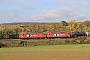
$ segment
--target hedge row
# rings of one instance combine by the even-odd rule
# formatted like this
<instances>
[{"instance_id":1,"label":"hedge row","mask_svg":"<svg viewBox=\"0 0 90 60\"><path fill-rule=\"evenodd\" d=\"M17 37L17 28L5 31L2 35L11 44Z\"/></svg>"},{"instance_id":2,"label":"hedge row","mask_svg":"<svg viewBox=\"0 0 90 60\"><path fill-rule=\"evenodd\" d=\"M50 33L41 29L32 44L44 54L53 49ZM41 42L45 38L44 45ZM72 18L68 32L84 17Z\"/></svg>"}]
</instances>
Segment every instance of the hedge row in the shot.
<instances>
[{"instance_id":1,"label":"hedge row","mask_svg":"<svg viewBox=\"0 0 90 60\"><path fill-rule=\"evenodd\" d=\"M78 39L70 39L72 38L66 39L48 39L42 40L44 39L38 40L22 40L12 41L14 40L6 41L2 40L4 41L0 41L0 48L7 47L16 47L29 46L41 46L52 45L56 45L69 44L90 44L90 37L81 37L83 38L79 37Z\"/></svg>"}]
</instances>

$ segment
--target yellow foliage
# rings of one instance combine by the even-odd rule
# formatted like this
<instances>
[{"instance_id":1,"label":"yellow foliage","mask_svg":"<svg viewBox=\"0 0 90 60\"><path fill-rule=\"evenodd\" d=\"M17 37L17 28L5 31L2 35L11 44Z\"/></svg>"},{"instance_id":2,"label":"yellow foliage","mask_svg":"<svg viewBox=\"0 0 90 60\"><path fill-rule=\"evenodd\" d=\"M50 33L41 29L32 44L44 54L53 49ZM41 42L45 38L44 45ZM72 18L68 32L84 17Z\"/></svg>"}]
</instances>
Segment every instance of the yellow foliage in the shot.
<instances>
[{"instance_id":1,"label":"yellow foliage","mask_svg":"<svg viewBox=\"0 0 90 60\"><path fill-rule=\"evenodd\" d=\"M76 40L77 43L80 43L80 40Z\"/></svg>"}]
</instances>

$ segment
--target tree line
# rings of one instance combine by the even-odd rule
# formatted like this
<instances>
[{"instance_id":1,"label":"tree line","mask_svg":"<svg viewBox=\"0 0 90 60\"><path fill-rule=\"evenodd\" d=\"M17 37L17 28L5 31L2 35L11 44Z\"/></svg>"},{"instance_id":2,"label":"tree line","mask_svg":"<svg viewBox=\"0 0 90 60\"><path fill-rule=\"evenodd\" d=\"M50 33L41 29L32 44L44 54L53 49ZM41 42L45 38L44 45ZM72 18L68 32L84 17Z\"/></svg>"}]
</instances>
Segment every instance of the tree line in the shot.
<instances>
[{"instance_id":1,"label":"tree line","mask_svg":"<svg viewBox=\"0 0 90 60\"><path fill-rule=\"evenodd\" d=\"M79 22L75 20L72 20L68 22L64 21L59 22L45 23L38 23L34 22L29 24L24 24L10 25L0 24L0 39L15 39L19 38L19 35L23 33L40 33L45 32L43 33L54 32L85 32L90 31L90 21L88 20L87 20L83 22Z\"/></svg>"}]
</instances>

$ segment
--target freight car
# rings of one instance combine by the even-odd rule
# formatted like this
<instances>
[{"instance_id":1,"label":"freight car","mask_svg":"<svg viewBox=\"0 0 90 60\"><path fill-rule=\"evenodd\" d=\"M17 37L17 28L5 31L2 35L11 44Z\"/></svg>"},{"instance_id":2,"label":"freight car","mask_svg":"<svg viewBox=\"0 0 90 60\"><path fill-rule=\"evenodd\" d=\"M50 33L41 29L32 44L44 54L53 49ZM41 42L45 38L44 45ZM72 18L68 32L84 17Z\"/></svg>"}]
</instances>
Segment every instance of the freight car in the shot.
<instances>
[{"instance_id":1,"label":"freight car","mask_svg":"<svg viewBox=\"0 0 90 60\"><path fill-rule=\"evenodd\" d=\"M84 32L72 32L70 33L71 37L77 38L76 37L80 36L84 36L88 35Z\"/></svg>"},{"instance_id":2,"label":"freight car","mask_svg":"<svg viewBox=\"0 0 90 60\"><path fill-rule=\"evenodd\" d=\"M53 33L51 32L46 34L44 33L39 33L27 34L23 34L19 35L19 38L22 39L33 39L31 38L35 39L39 39L50 38L75 38L79 36L90 36L90 32L65 32Z\"/></svg>"}]
</instances>

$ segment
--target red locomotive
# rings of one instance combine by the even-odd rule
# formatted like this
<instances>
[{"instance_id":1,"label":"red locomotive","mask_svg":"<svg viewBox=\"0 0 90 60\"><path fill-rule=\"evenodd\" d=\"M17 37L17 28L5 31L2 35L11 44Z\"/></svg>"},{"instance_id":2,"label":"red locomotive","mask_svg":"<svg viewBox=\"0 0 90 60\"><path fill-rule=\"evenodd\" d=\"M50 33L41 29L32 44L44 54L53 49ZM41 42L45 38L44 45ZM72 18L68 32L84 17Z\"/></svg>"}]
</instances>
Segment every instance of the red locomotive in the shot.
<instances>
[{"instance_id":1,"label":"red locomotive","mask_svg":"<svg viewBox=\"0 0 90 60\"><path fill-rule=\"evenodd\" d=\"M33 34L22 34L18 37L21 39L25 39L36 38L36 39L41 38L46 38L46 34L44 33L35 33Z\"/></svg>"},{"instance_id":2,"label":"red locomotive","mask_svg":"<svg viewBox=\"0 0 90 60\"><path fill-rule=\"evenodd\" d=\"M68 32L61 32L59 33L49 33L47 34L47 38L55 38L66 37L70 37L70 33Z\"/></svg>"}]
</instances>

